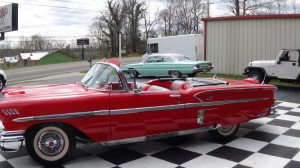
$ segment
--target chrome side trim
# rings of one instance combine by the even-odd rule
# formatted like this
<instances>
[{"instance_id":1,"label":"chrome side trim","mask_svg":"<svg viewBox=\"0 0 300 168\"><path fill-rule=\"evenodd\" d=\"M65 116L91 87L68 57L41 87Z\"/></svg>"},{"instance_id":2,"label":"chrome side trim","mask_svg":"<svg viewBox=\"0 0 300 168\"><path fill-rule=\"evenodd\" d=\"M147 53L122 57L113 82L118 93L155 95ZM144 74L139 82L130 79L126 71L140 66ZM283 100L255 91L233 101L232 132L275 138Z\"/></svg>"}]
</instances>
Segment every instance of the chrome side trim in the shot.
<instances>
[{"instance_id":1,"label":"chrome side trim","mask_svg":"<svg viewBox=\"0 0 300 168\"><path fill-rule=\"evenodd\" d=\"M16 118L11 121L18 122L39 121L44 120L67 119L72 118L86 117L104 115L116 115L127 114L138 113L155 111L166 110L180 109L189 108L200 107L213 106L230 104L241 103L251 102L270 99L268 98L259 98L255 99L250 99L236 100L216 101L211 102L193 103L182 104L172 105L160 106L148 107L134 108L126 109L106 110L95 111L81 112L62 114L35 116Z\"/></svg>"},{"instance_id":2,"label":"chrome side trim","mask_svg":"<svg viewBox=\"0 0 300 168\"><path fill-rule=\"evenodd\" d=\"M185 108L185 104L180 104L176 105L170 105L162 106L146 107L137 108L127 109L121 109L111 110L110 113L111 115L126 114L137 113L144 112L157 111L164 110L181 109Z\"/></svg>"},{"instance_id":3,"label":"chrome side trim","mask_svg":"<svg viewBox=\"0 0 300 168\"><path fill-rule=\"evenodd\" d=\"M97 111L81 112L73 113L61 114L49 115L37 116L25 117L13 119L12 121L16 122L20 122L37 121L46 120L63 119L75 118L84 117L96 116L103 115L107 115L109 114L109 110L100 110L102 111Z\"/></svg>"},{"instance_id":4,"label":"chrome side trim","mask_svg":"<svg viewBox=\"0 0 300 168\"><path fill-rule=\"evenodd\" d=\"M172 132L159 134L150 135L138 137L128 138L124 139L112 140L108 141L100 142L100 144L107 146L123 144L130 143L145 141L153 140L158 139L170 137L185 135L190 134L196 133L204 131L207 131L211 129L208 127L204 127L202 128L198 128L189 130L179 131Z\"/></svg>"},{"instance_id":5,"label":"chrome side trim","mask_svg":"<svg viewBox=\"0 0 300 168\"><path fill-rule=\"evenodd\" d=\"M270 98L258 98L256 99L248 99L234 100L218 101L207 102L195 103L188 103L184 106L186 106L186 108L199 107L211 106L224 105L229 104L244 103L258 101L264 100L268 100Z\"/></svg>"}]
</instances>

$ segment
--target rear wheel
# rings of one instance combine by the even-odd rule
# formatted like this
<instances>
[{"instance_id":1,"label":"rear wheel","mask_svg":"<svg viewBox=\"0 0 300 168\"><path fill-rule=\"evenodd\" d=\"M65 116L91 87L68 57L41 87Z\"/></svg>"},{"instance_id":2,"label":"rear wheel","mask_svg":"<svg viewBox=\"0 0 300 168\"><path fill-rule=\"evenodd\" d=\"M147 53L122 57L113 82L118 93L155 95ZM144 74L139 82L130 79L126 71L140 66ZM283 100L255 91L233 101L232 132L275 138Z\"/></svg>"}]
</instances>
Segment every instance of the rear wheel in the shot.
<instances>
[{"instance_id":1,"label":"rear wheel","mask_svg":"<svg viewBox=\"0 0 300 168\"><path fill-rule=\"evenodd\" d=\"M173 78L176 78L181 77L181 73L180 72L176 70L171 70L173 71L169 71L169 75Z\"/></svg>"},{"instance_id":2,"label":"rear wheel","mask_svg":"<svg viewBox=\"0 0 300 168\"><path fill-rule=\"evenodd\" d=\"M235 135L238 130L240 125L238 124L234 124L236 125L231 125L220 127L214 130L209 131L209 132L212 136L224 138L231 138Z\"/></svg>"},{"instance_id":3,"label":"rear wheel","mask_svg":"<svg viewBox=\"0 0 300 168\"><path fill-rule=\"evenodd\" d=\"M75 137L73 133L71 128L67 127L52 125L47 125L45 126L39 126L34 129L29 131L26 136L26 147L29 154L34 160L41 164L46 166L51 165L60 165L67 161L71 156L75 149L76 144Z\"/></svg>"}]
</instances>

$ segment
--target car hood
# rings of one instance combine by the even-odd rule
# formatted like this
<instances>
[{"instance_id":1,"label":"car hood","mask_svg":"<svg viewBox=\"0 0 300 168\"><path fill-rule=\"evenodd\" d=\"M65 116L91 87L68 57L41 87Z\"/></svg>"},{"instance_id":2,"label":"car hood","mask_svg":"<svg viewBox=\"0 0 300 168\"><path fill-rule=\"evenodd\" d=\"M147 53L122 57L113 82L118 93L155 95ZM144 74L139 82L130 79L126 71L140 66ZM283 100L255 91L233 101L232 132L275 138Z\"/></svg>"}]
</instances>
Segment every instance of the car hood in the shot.
<instances>
[{"instance_id":1,"label":"car hood","mask_svg":"<svg viewBox=\"0 0 300 168\"><path fill-rule=\"evenodd\" d=\"M248 64L251 66L257 66L270 65L275 63L275 60L262 60L258 61L253 61Z\"/></svg>"},{"instance_id":2,"label":"car hood","mask_svg":"<svg viewBox=\"0 0 300 168\"><path fill-rule=\"evenodd\" d=\"M48 85L44 85L28 86L22 87L8 88L3 90L2 93L4 97L5 98L22 97L34 97L38 96L47 97L57 95L57 96L62 95L70 95L79 94L83 92L86 92L86 90L82 85L78 83L73 83L75 84L62 84Z\"/></svg>"}]
</instances>

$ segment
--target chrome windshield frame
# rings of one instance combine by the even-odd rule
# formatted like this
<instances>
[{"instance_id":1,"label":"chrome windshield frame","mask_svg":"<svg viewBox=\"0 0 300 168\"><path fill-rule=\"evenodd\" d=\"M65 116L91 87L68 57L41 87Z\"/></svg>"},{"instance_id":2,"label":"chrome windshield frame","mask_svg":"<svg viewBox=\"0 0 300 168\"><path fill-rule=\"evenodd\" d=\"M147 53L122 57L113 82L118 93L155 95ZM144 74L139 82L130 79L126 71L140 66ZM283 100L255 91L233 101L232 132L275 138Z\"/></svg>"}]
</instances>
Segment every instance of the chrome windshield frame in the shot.
<instances>
[{"instance_id":1,"label":"chrome windshield frame","mask_svg":"<svg viewBox=\"0 0 300 168\"><path fill-rule=\"evenodd\" d=\"M102 64L107 65L113 67L116 71L119 77L123 87L123 90L118 90L118 92L130 92L130 90L126 79L123 73L122 74L122 69L117 66L114 64L109 63L105 62L97 62L94 64ZM115 92L117 91L110 90L106 90L93 88L85 85L84 83L80 82L78 83L80 83L89 89L101 91L111 92Z\"/></svg>"}]
</instances>

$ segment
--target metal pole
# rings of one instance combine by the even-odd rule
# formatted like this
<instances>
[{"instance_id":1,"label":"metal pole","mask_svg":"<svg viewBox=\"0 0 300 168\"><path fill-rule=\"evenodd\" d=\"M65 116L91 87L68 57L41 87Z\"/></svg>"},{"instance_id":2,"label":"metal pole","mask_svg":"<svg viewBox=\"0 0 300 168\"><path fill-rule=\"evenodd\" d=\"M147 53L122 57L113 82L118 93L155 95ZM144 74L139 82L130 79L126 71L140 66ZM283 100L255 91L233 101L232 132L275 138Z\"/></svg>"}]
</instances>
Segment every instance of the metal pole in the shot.
<instances>
[{"instance_id":1,"label":"metal pole","mask_svg":"<svg viewBox=\"0 0 300 168\"><path fill-rule=\"evenodd\" d=\"M84 60L84 45L82 45L82 60Z\"/></svg>"},{"instance_id":2,"label":"metal pole","mask_svg":"<svg viewBox=\"0 0 300 168\"><path fill-rule=\"evenodd\" d=\"M5 35L4 32L1 32L0 41L5 39Z\"/></svg>"},{"instance_id":3,"label":"metal pole","mask_svg":"<svg viewBox=\"0 0 300 168\"><path fill-rule=\"evenodd\" d=\"M121 63L121 32L119 35L119 59Z\"/></svg>"}]
</instances>

